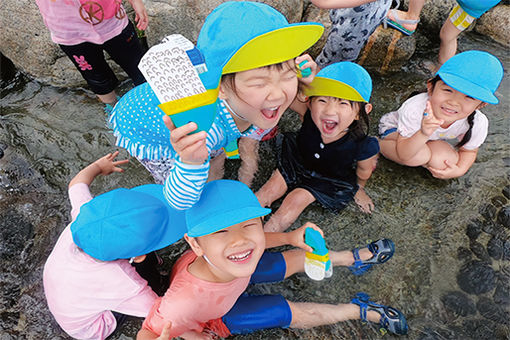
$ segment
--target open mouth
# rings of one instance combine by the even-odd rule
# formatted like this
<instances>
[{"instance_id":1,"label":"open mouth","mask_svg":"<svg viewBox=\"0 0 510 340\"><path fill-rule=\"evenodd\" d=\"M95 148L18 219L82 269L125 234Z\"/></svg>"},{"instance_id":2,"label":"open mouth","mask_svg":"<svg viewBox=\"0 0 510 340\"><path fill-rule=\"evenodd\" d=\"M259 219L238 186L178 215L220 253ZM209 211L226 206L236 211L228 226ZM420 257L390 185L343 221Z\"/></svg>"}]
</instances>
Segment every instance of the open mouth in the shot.
<instances>
[{"instance_id":1,"label":"open mouth","mask_svg":"<svg viewBox=\"0 0 510 340\"><path fill-rule=\"evenodd\" d=\"M444 107L441 107L442 111L446 114L449 115L453 115L457 114L457 111L455 110Z\"/></svg>"},{"instance_id":2,"label":"open mouth","mask_svg":"<svg viewBox=\"0 0 510 340\"><path fill-rule=\"evenodd\" d=\"M253 250L251 249L246 251L245 251L227 256L227 257L230 261L238 263L242 263L247 261L250 259L253 252Z\"/></svg>"},{"instance_id":3,"label":"open mouth","mask_svg":"<svg viewBox=\"0 0 510 340\"><path fill-rule=\"evenodd\" d=\"M278 115L278 111L280 107L281 106L276 106L278 107L268 108L262 109L261 111L263 115L266 119L273 119L277 117Z\"/></svg>"},{"instance_id":4,"label":"open mouth","mask_svg":"<svg viewBox=\"0 0 510 340\"><path fill-rule=\"evenodd\" d=\"M338 122L331 120L322 120L322 130L326 133L332 133L337 126L338 124Z\"/></svg>"}]
</instances>

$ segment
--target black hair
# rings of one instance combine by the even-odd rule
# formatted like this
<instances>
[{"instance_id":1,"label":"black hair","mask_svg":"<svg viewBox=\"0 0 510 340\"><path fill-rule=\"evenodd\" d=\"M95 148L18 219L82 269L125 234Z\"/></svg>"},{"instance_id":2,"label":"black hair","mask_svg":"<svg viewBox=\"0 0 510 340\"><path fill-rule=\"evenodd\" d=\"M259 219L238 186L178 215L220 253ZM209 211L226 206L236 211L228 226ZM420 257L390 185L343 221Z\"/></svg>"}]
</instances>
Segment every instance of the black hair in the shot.
<instances>
[{"instance_id":1,"label":"black hair","mask_svg":"<svg viewBox=\"0 0 510 340\"><path fill-rule=\"evenodd\" d=\"M357 102L349 101L352 107L354 105L359 105L358 115L358 119L352 122L349 127L349 132L355 140L360 140L366 137L368 134L370 126L369 123L369 117L366 111L366 107L367 103L363 102Z\"/></svg>"},{"instance_id":2,"label":"black hair","mask_svg":"<svg viewBox=\"0 0 510 340\"><path fill-rule=\"evenodd\" d=\"M467 120L469 127L465 134L464 135L461 141L454 146L457 148L459 148L466 144L470 139L472 134L472 131L474 123L474 118L476 113L475 109L467 118ZM432 91L439 80L442 80L439 75L436 75L436 76L428 81L432 86Z\"/></svg>"}]
</instances>

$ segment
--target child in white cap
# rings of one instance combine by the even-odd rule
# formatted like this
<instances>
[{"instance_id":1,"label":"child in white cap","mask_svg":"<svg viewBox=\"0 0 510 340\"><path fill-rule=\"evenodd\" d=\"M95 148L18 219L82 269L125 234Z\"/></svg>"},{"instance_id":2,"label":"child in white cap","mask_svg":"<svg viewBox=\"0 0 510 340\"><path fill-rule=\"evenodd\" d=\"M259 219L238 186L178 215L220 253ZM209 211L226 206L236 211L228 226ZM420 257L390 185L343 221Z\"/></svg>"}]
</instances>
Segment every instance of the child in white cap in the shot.
<instances>
[{"instance_id":1,"label":"child in white cap","mask_svg":"<svg viewBox=\"0 0 510 340\"><path fill-rule=\"evenodd\" d=\"M370 213L374 208L374 204L363 188L375 169L379 148L377 139L368 135L369 125L369 114L373 107L369 102L372 90L372 81L367 71L357 64L350 62L341 62L329 65L320 71L309 86L302 91L308 98L302 103L291 106L300 116L303 121L301 128L298 133L288 133L277 140L277 169L256 195L263 206L269 206L289 190L280 207L265 225L265 230L274 232L283 231L291 225L308 205L315 201L333 211L340 211L353 199L363 212Z\"/></svg>"},{"instance_id":2,"label":"child in white cap","mask_svg":"<svg viewBox=\"0 0 510 340\"><path fill-rule=\"evenodd\" d=\"M195 338L200 335L207 337L215 336L226 337L232 334L245 334L261 329L281 327L305 328L357 319L379 323L384 327L397 334L407 334L407 324L404 316L396 309L376 304L369 300L367 294L360 294L348 304L327 304L290 302L280 295L251 295L243 294L249 283L277 282L304 270L305 251L301 250L291 250L283 252L266 252L264 248L282 245L291 234L303 235L302 230L286 233L264 233L261 217L269 213L269 209L261 207L254 193L244 183L228 180L216 180L206 184L199 201L185 212L188 231L185 237L191 248L174 265L170 287L164 297L157 300L136 339L155 339L164 331L166 337ZM350 265L354 263L353 255L350 251L330 252L331 265ZM385 261L378 261L368 248L359 252L365 264L383 263L392 256L385 256ZM171 322L171 329L165 328Z\"/></svg>"},{"instance_id":3,"label":"child in white cap","mask_svg":"<svg viewBox=\"0 0 510 340\"><path fill-rule=\"evenodd\" d=\"M124 319L128 315L142 317L147 315L157 296L145 279L140 276L137 271L146 261L146 254L165 247L181 238L185 230L184 214L169 207L163 195L162 185L150 184L129 189L119 188L93 198L89 190L89 186L98 174L106 175L123 170L117 166L128 161L115 161L118 151L99 159L82 170L69 183L69 196L71 201L73 221L62 232L44 266L43 279L44 290L49 308L57 322L66 333L75 338L102 340L109 336Z\"/></svg>"},{"instance_id":4,"label":"child in white cap","mask_svg":"<svg viewBox=\"0 0 510 340\"><path fill-rule=\"evenodd\" d=\"M387 158L400 164L410 166L422 166L428 169L434 177L442 179L456 178L465 174L475 162L479 148L487 137L488 131L488 118L479 110L489 104L498 104L498 98L494 95L503 77L503 68L501 62L494 56L484 51L467 51L452 57L439 69L434 78L427 82L427 92L410 98L396 111L388 113L381 118L379 126L381 153ZM447 140L457 140L457 145L451 146Z\"/></svg>"},{"instance_id":5,"label":"child in white cap","mask_svg":"<svg viewBox=\"0 0 510 340\"><path fill-rule=\"evenodd\" d=\"M188 193L199 193L208 177L209 170L212 166L210 160L223 152L234 158L237 154L237 138L250 136L258 139L257 129L270 130L276 126L284 112L295 98L298 87L296 65L306 60L311 68L317 66L308 55L297 57L317 41L323 32L323 26L317 23L289 23L283 15L273 8L263 3L246 1L238 2L229 1L221 4L208 15L198 37L197 47L204 56L211 82L205 86L208 90L217 89L219 97L214 123L209 130L193 133L198 127L194 122L175 128L170 120L157 105L161 104L148 84L142 85L132 90L121 99L114 109L110 121L119 146L126 148L133 156L137 157L152 174L158 183L166 182L166 191L169 201L174 207L185 209L193 204Z\"/></svg>"}]
</instances>

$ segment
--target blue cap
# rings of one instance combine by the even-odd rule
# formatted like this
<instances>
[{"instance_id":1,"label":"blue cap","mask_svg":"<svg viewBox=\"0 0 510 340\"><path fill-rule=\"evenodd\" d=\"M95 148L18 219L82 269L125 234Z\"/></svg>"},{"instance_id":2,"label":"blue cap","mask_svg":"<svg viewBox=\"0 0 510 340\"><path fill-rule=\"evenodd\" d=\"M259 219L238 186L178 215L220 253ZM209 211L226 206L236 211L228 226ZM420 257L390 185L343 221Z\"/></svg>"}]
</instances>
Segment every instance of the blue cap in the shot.
<instances>
[{"instance_id":1,"label":"blue cap","mask_svg":"<svg viewBox=\"0 0 510 340\"><path fill-rule=\"evenodd\" d=\"M332 64L320 70L310 85L310 86L304 89L305 96L327 96L345 99L352 101L363 102L369 102L372 90L372 81L368 72L361 66L352 62L345 61Z\"/></svg>"},{"instance_id":2,"label":"blue cap","mask_svg":"<svg viewBox=\"0 0 510 340\"><path fill-rule=\"evenodd\" d=\"M218 73L218 81L221 74L233 73L279 63L295 58L315 43L321 36L324 29L321 24L304 22L290 24L282 14L272 7L263 3L246 1L229 1L223 3L214 9L207 17L198 36L197 47L204 55L208 69L216 69Z\"/></svg>"},{"instance_id":3,"label":"blue cap","mask_svg":"<svg viewBox=\"0 0 510 340\"><path fill-rule=\"evenodd\" d=\"M121 188L113 190L98 196L81 206L79 214L76 219L71 225L71 230L74 242L79 247L87 254L99 260L106 261L112 261L118 259L125 259L146 254L165 247L180 239L186 231L184 212L172 209L167 203L163 194L163 185L150 184L129 189Z\"/></svg>"},{"instance_id":4,"label":"blue cap","mask_svg":"<svg viewBox=\"0 0 510 340\"><path fill-rule=\"evenodd\" d=\"M255 218L264 216L270 213L270 209L261 207L257 198L250 188L241 182L230 180L215 180L206 184L199 200L194 206L185 211L185 215L188 232L188 236L193 237L198 237L210 234L236 224Z\"/></svg>"},{"instance_id":5,"label":"blue cap","mask_svg":"<svg viewBox=\"0 0 510 340\"><path fill-rule=\"evenodd\" d=\"M473 50L460 53L452 57L445 62L436 73L442 80L446 84L452 88L464 94L487 103L494 104L500 103L498 99L494 94L502 81L503 75L503 67L499 59L488 52Z\"/></svg>"}]
</instances>

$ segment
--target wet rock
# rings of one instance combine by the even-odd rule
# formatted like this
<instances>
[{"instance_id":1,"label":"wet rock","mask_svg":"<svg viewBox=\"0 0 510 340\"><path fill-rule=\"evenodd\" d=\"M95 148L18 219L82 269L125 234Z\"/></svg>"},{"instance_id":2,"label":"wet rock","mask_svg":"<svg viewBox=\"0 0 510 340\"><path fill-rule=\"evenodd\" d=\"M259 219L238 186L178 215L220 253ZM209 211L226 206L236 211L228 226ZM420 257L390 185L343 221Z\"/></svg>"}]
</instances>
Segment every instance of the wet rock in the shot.
<instances>
[{"instance_id":1,"label":"wet rock","mask_svg":"<svg viewBox=\"0 0 510 340\"><path fill-rule=\"evenodd\" d=\"M496 339L495 334L495 323L484 319L467 319L463 321L463 327L466 333L470 335L470 339L488 340L492 340Z\"/></svg>"},{"instance_id":2,"label":"wet rock","mask_svg":"<svg viewBox=\"0 0 510 340\"><path fill-rule=\"evenodd\" d=\"M507 202L507 200L505 197L501 196L496 196L492 198L491 197L491 201L494 206L498 208L500 208L504 206Z\"/></svg>"},{"instance_id":3,"label":"wet rock","mask_svg":"<svg viewBox=\"0 0 510 340\"><path fill-rule=\"evenodd\" d=\"M506 5L500 4L480 17L476 23L475 30L480 33L488 36L498 42L508 47L510 46L510 36L508 35L507 28L510 24L510 6Z\"/></svg>"},{"instance_id":4,"label":"wet rock","mask_svg":"<svg viewBox=\"0 0 510 340\"><path fill-rule=\"evenodd\" d=\"M487 245L487 251L489 255L493 258L497 260L501 259L503 255L503 248L504 242L500 239L498 237L494 236L489 241Z\"/></svg>"},{"instance_id":5,"label":"wet rock","mask_svg":"<svg viewBox=\"0 0 510 340\"><path fill-rule=\"evenodd\" d=\"M441 300L444 306L447 311L456 315L457 316L462 316L464 317L468 315L475 314L476 312L476 307L474 302L465 294L459 291L452 291L454 292L449 292L441 297Z\"/></svg>"},{"instance_id":6,"label":"wet rock","mask_svg":"<svg viewBox=\"0 0 510 340\"><path fill-rule=\"evenodd\" d=\"M509 283L507 278L503 278L505 279L498 279L496 284L496 288L493 296L494 302L504 305L509 305L510 303L510 283Z\"/></svg>"},{"instance_id":7,"label":"wet rock","mask_svg":"<svg viewBox=\"0 0 510 340\"><path fill-rule=\"evenodd\" d=\"M510 206L506 206L500 210L497 217L497 221L502 224L505 228L510 229Z\"/></svg>"},{"instance_id":8,"label":"wet rock","mask_svg":"<svg viewBox=\"0 0 510 340\"><path fill-rule=\"evenodd\" d=\"M465 262L470 261L472 258L472 252L468 249L462 246L457 249L457 257L460 261Z\"/></svg>"},{"instance_id":9,"label":"wet rock","mask_svg":"<svg viewBox=\"0 0 510 340\"><path fill-rule=\"evenodd\" d=\"M482 225L481 221L478 220L474 220L470 222L469 223L466 228L466 234L470 239L471 240L476 240L482 231Z\"/></svg>"},{"instance_id":10,"label":"wet rock","mask_svg":"<svg viewBox=\"0 0 510 340\"><path fill-rule=\"evenodd\" d=\"M0 215L0 233L1 237L0 244L0 259L4 261L18 261L18 257L24 249L28 242L33 236L33 226L30 222L26 221L24 217L12 209L9 209Z\"/></svg>"},{"instance_id":11,"label":"wet rock","mask_svg":"<svg viewBox=\"0 0 510 340\"><path fill-rule=\"evenodd\" d=\"M503 195L508 199L510 199L510 185L508 185L504 187L502 191Z\"/></svg>"},{"instance_id":12,"label":"wet rock","mask_svg":"<svg viewBox=\"0 0 510 340\"><path fill-rule=\"evenodd\" d=\"M506 240L503 245L503 260L505 260L509 261L510 259L510 240Z\"/></svg>"},{"instance_id":13,"label":"wet rock","mask_svg":"<svg viewBox=\"0 0 510 340\"><path fill-rule=\"evenodd\" d=\"M497 211L496 207L490 204L484 204L479 207L479 213L486 219L490 221L492 221L495 219Z\"/></svg>"},{"instance_id":14,"label":"wet rock","mask_svg":"<svg viewBox=\"0 0 510 340\"><path fill-rule=\"evenodd\" d=\"M480 261L473 260L462 266L457 276L457 282L462 290L468 293L477 295L491 291L495 286L495 272L488 264Z\"/></svg>"},{"instance_id":15,"label":"wet rock","mask_svg":"<svg viewBox=\"0 0 510 340\"><path fill-rule=\"evenodd\" d=\"M497 224L491 221L486 221L482 226L482 230L487 233L491 235L496 236L501 234L503 230L503 228L501 224Z\"/></svg>"},{"instance_id":16,"label":"wet rock","mask_svg":"<svg viewBox=\"0 0 510 340\"><path fill-rule=\"evenodd\" d=\"M479 242L475 241L471 241L470 244L470 250L481 260L485 262L491 262L491 259L487 251L483 245Z\"/></svg>"},{"instance_id":17,"label":"wet rock","mask_svg":"<svg viewBox=\"0 0 510 340\"><path fill-rule=\"evenodd\" d=\"M479 311L482 316L488 319L498 323L506 323L510 316L508 311L499 305L495 304L492 300L486 297L480 297L476 305L477 310Z\"/></svg>"},{"instance_id":18,"label":"wet rock","mask_svg":"<svg viewBox=\"0 0 510 340\"><path fill-rule=\"evenodd\" d=\"M462 328L454 325L449 325L449 328L434 328L436 329L426 328L420 331L423 332L418 339L421 340L429 340L460 339L467 339L469 334L466 334Z\"/></svg>"}]
</instances>

